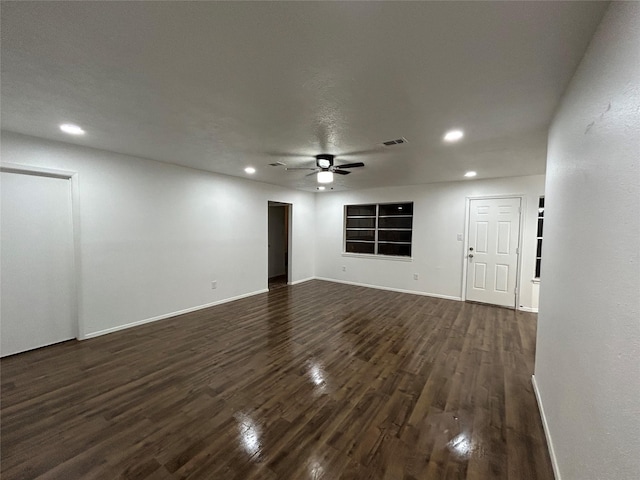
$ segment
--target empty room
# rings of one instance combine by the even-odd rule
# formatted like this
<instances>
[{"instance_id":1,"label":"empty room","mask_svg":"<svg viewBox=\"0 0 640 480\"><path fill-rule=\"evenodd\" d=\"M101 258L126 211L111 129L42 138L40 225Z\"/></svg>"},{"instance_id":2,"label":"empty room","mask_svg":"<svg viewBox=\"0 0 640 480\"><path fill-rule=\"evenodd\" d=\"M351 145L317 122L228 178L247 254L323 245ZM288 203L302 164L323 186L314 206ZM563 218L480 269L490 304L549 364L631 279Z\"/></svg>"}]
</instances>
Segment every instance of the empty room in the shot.
<instances>
[{"instance_id":1,"label":"empty room","mask_svg":"<svg viewBox=\"0 0 640 480\"><path fill-rule=\"evenodd\" d=\"M561 1L553 2L215 2L1 1L0 290L0 475L2 479L136 479L637 480L640 476L640 2Z\"/></svg>"}]
</instances>

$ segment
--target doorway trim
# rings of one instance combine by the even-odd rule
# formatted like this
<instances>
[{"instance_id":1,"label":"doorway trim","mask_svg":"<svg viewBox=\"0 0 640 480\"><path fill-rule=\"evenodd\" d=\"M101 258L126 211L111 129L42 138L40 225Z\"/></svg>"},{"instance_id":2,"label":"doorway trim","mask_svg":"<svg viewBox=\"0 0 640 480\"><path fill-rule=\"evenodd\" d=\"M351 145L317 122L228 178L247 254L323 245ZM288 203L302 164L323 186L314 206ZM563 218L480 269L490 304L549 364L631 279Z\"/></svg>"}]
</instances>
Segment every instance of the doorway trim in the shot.
<instances>
[{"instance_id":1,"label":"doorway trim","mask_svg":"<svg viewBox=\"0 0 640 480\"><path fill-rule=\"evenodd\" d=\"M80 234L80 212L79 205L80 201L78 181L78 172L41 167L23 164L0 162L0 172L12 173L56 178L70 180L71 196L72 236L73 250L72 261L73 265L71 265L73 285L72 314L76 332L76 339L83 340L87 338L83 320L81 306L82 290L80 281L81 275Z\"/></svg>"},{"instance_id":2,"label":"doorway trim","mask_svg":"<svg viewBox=\"0 0 640 480\"><path fill-rule=\"evenodd\" d=\"M292 236L293 228L292 226L293 222L293 204L287 204L287 241L287 285L293 285L292 274L292 248L293 234Z\"/></svg>"},{"instance_id":3,"label":"doorway trim","mask_svg":"<svg viewBox=\"0 0 640 480\"><path fill-rule=\"evenodd\" d=\"M281 206L286 208L287 220L287 277L287 285L293 285L292 275L293 243L293 203L272 200L268 200L267 203L267 269L266 273L267 281L267 288L268 290L269 276L269 248L268 246L269 242L268 238L269 232L268 221L269 223L269 206Z\"/></svg>"},{"instance_id":4,"label":"doorway trim","mask_svg":"<svg viewBox=\"0 0 640 480\"><path fill-rule=\"evenodd\" d=\"M465 212L464 235L462 258L462 270L461 297L462 301L466 301L468 265L468 256L469 234L470 208L472 200L501 199L511 199L516 198L520 199L519 225L518 240L518 255L516 271L516 288L514 310L519 310L521 289L521 284L520 280L521 272L522 255L523 233L525 229L526 195L522 194L508 194L504 195L490 195L468 196L465 199Z\"/></svg>"}]
</instances>

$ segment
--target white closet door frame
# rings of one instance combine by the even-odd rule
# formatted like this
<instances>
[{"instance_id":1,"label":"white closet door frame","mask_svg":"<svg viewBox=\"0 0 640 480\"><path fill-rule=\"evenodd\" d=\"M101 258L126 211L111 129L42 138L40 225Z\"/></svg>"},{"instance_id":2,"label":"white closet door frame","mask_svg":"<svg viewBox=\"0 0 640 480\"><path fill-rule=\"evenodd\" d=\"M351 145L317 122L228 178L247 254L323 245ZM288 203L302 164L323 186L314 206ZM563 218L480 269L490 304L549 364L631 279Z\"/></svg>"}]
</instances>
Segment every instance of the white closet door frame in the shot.
<instances>
[{"instance_id":1,"label":"white closet door frame","mask_svg":"<svg viewBox=\"0 0 640 480\"><path fill-rule=\"evenodd\" d=\"M85 339L86 335L80 309L81 290L80 273L81 261L79 248L80 242L80 224L79 203L78 172L46 168L37 166L0 162L0 171L4 172L57 178L69 180L71 187L72 237L73 244L72 271L73 289L72 310L73 320L76 326L76 337L79 341Z\"/></svg>"},{"instance_id":2,"label":"white closet door frame","mask_svg":"<svg viewBox=\"0 0 640 480\"><path fill-rule=\"evenodd\" d=\"M468 263L467 259L469 244L469 236L470 206L472 200L501 199L504 198L520 198L520 228L518 244L518 257L516 275L516 285L515 310L519 310L520 303L521 287L520 276L523 253L522 246L525 229L525 225L526 199L524 194L508 194L506 195L496 195L474 196L466 197L465 206L464 242L462 253L462 260L463 266L461 288L461 297L462 301L466 301L466 289L468 269Z\"/></svg>"}]
</instances>

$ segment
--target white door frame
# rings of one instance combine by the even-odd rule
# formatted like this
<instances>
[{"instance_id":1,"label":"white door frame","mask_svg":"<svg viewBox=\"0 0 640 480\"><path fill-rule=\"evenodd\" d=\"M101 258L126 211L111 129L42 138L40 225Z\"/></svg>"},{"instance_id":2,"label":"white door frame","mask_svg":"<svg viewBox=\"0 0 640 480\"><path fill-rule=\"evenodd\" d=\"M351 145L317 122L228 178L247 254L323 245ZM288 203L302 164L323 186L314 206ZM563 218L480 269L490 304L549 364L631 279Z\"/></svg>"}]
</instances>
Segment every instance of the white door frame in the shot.
<instances>
[{"instance_id":1,"label":"white door frame","mask_svg":"<svg viewBox=\"0 0 640 480\"><path fill-rule=\"evenodd\" d=\"M519 225L518 240L518 255L516 273L516 277L515 310L519 310L520 300L520 277L522 257L522 250L523 236L526 206L526 199L524 194L510 194L506 195L495 195L473 196L467 196L465 200L465 223L464 228L463 257L462 283L461 288L461 297L462 301L466 301L468 262L469 228L470 214L470 204L472 200L476 200L516 198L520 199Z\"/></svg>"},{"instance_id":2,"label":"white door frame","mask_svg":"<svg viewBox=\"0 0 640 480\"><path fill-rule=\"evenodd\" d=\"M35 166L2 162L0 165L0 172L3 172L63 179L70 181L71 195L72 235L73 250L72 263L72 275L73 286L72 290L74 298L72 298L72 320L75 324L76 336L77 340L84 340L86 337L86 333L82 319L81 310L81 259L79 247L80 245L80 222L79 199L78 176L78 172L39 167Z\"/></svg>"},{"instance_id":3,"label":"white door frame","mask_svg":"<svg viewBox=\"0 0 640 480\"><path fill-rule=\"evenodd\" d=\"M292 236L293 228L293 203L288 203L286 208L287 210L287 275L287 285L293 285L292 270L292 250L293 234Z\"/></svg>"}]
</instances>

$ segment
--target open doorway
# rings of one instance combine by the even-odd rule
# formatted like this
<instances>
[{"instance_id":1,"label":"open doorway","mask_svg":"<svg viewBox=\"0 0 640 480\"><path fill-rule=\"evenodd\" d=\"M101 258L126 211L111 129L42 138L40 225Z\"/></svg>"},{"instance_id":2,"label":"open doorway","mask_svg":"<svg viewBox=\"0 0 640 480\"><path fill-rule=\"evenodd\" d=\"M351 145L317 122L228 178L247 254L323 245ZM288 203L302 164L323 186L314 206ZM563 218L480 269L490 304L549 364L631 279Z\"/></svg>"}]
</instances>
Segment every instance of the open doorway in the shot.
<instances>
[{"instance_id":1,"label":"open doorway","mask_svg":"<svg viewBox=\"0 0 640 480\"><path fill-rule=\"evenodd\" d=\"M290 247L291 233L291 204L268 201L268 288L271 290L287 286L291 277Z\"/></svg>"}]
</instances>

